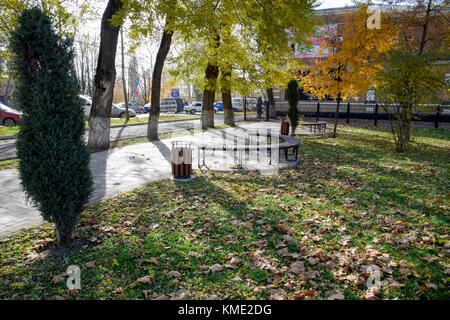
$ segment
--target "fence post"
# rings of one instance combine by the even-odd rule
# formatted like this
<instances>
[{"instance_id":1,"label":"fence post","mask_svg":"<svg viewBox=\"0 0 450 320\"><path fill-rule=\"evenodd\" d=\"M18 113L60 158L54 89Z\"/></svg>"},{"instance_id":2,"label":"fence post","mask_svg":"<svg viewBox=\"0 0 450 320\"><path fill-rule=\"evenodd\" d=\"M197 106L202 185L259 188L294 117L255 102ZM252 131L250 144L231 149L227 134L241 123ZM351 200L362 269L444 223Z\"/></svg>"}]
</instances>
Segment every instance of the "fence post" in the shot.
<instances>
[{"instance_id":1,"label":"fence post","mask_svg":"<svg viewBox=\"0 0 450 320\"><path fill-rule=\"evenodd\" d=\"M244 97L244 104L243 102L244 109L243 107L244 111L244 121L248 120L247 119L246 106L246 97Z\"/></svg>"},{"instance_id":2,"label":"fence post","mask_svg":"<svg viewBox=\"0 0 450 320\"><path fill-rule=\"evenodd\" d=\"M374 117L374 126L377 126L378 116L378 107L379 109L378 103L376 103Z\"/></svg>"},{"instance_id":3,"label":"fence post","mask_svg":"<svg viewBox=\"0 0 450 320\"><path fill-rule=\"evenodd\" d=\"M440 106L441 105L437 106L436 114L435 119L435 123L434 125L437 130L439 126L439 121L441 109Z\"/></svg>"},{"instance_id":4,"label":"fence post","mask_svg":"<svg viewBox=\"0 0 450 320\"><path fill-rule=\"evenodd\" d=\"M346 123L349 124L350 114L350 104L348 101L347 106L347 110L346 119Z\"/></svg>"},{"instance_id":5,"label":"fence post","mask_svg":"<svg viewBox=\"0 0 450 320\"><path fill-rule=\"evenodd\" d=\"M317 103L316 117L316 121L319 122L320 108L320 102Z\"/></svg>"}]
</instances>

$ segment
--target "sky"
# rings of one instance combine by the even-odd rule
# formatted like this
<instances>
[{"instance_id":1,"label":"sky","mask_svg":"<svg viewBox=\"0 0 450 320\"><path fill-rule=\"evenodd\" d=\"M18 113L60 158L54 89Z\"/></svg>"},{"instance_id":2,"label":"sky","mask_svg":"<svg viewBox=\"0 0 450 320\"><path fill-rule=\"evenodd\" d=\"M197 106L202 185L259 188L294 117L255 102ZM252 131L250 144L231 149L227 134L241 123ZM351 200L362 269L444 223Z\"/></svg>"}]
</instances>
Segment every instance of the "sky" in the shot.
<instances>
[{"instance_id":1,"label":"sky","mask_svg":"<svg viewBox=\"0 0 450 320\"><path fill-rule=\"evenodd\" d=\"M319 7L319 9L331 8L336 7L343 7L347 5L352 5L353 3L352 1L348 0L321 0L323 1L318 1L322 3Z\"/></svg>"}]
</instances>

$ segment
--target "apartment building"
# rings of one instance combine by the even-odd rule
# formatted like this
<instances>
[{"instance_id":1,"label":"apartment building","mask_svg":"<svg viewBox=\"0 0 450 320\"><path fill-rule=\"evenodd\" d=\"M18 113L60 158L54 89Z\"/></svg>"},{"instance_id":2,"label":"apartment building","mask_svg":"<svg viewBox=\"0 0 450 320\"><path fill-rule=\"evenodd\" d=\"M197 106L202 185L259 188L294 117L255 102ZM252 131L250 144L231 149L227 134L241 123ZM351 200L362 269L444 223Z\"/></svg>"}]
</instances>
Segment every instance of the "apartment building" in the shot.
<instances>
[{"instance_id":1,"label":"apartment building","mask_svg":"<svg viewBox=\"0 0 450 320\"><path fill-rule=\"evenodd\" d=\"M318 29L311 40L312 42L312 47L309 51L305 52L295 44L290 44L295 53L295 58L299 59L303 62L305 71L312 66L319 60L326 59L329 54L325 51L323 52L319 50L320 46L320 34L324 32L330 33L330 29L338 33L339 28L343 25L346 16L358 10L358 6L348 6L346 7L333 8L318 10L316 12L318 16L323 18L324 23L322 27ZM287 108L287 97L285 92L285 88L274 88L273 91L276 104L285 108ZM364 103L376 101L376 94L373 89L369 89L367 93L350 102ZM443 69L448 79L450 79L450 61L448 60L438 62L438 67ZM311 102L318 100L312 97L307 93L301 91L300 100L305 102L309 101ZM420 35L422 30L419 27L411 32ZM332 101L333 97L329 97L326 99ZM444 99L448 101L448 96Z\"/></svg>"}]
</instances>

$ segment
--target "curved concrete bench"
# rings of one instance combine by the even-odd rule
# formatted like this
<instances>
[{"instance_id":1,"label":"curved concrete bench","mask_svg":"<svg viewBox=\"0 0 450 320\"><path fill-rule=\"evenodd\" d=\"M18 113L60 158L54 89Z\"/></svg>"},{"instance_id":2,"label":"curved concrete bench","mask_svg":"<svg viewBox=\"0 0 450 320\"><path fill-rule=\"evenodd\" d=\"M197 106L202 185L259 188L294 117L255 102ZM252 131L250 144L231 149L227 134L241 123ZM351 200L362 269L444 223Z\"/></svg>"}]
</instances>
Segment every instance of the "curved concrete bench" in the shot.
<instances>
[{"instance_id":1,"label":"curved concrete bench","mask_svg":"<svg viewBox=\"0 0 450 320\"><path fill-rule=\"evenodd\" d=\"M271 144L261 145L259 144L255 145L251 145L245 144L247 145L231 145L233 146L225 145L220 146L214 145L199 145L198 148L202 150L219 151L250 151L262 149L271 149L273 145ZM283 149L296 147L300 144L300 140L296 138L291 136L278 134L277 136L283 141L277 145L279 149ZM271 139L272 135L267 133L266 137ZM255 136L259 137L260 136L264 136L256 134ZM247 142L250 138L246 138Z\"/></svg>"},{"instance_id":2,"label":"curved concrete bench","mask_svg":"<svg viewBox=\"0 0 450 320\"><path fill-rule=\"evenodd\" d=\"M270 133L263 135L257 133L253 136L260 137L266 137L270 140L269 144L261 144L251 145L249 144L250 138L245 138L245 145L237 145L237 139L235 139L235 145L198 145L198 165L200 169L204 167L209 170L208 166L206 164L206 151L231 151L235 153L238 152L244 152L248 153L252 151L260 152L261 151L267 151L268 155L270 158L270 165L271 161L272 149L276 147L280 153L284 149L285 157L286 161L288 161L288 150L292 148L292 154L294 157L294 161L298 161L298 147L300 144L300 140L294 137L278 134L276 135L283 141L275 145L271 144L273 134ZM259 153L257 153L258 161L259 159Z\"/></svg>"}]
</instances>

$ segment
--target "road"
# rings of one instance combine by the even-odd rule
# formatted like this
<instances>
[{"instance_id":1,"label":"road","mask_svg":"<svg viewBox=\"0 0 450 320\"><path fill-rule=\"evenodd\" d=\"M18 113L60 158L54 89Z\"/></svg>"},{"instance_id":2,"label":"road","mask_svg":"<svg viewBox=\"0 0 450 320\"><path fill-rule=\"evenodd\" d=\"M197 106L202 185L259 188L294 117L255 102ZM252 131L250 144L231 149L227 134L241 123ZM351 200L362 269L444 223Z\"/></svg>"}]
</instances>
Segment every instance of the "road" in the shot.
<instances>
[{"instance_id":1,"label":"road","mask_svg":"<svg viewBox=\"0 0 450 320\"><path fill-rule=\"evenodd\" d=\"M126 139L131 139L139 137L145 137L147 132L147 125L139 125L137 126L130 126L115 128L111 128L110 133L110 137L111 141L116 141ZM194 128L195 126L200 127L200 120L183 120L185 121L173 122L159 122L159 133L166 133L183 131ZM0 140L0 161L17 157L16 156L16 151L15 139L9 140ZM215 114L215 124L223 124L223 114ZM243 121L243 116L238 114L235 118L236 122ZM148 115L139 115L139 117L148 117ZM85 138L87 143L88 136L86 133Z\"/></svg>"}]
</instances>

